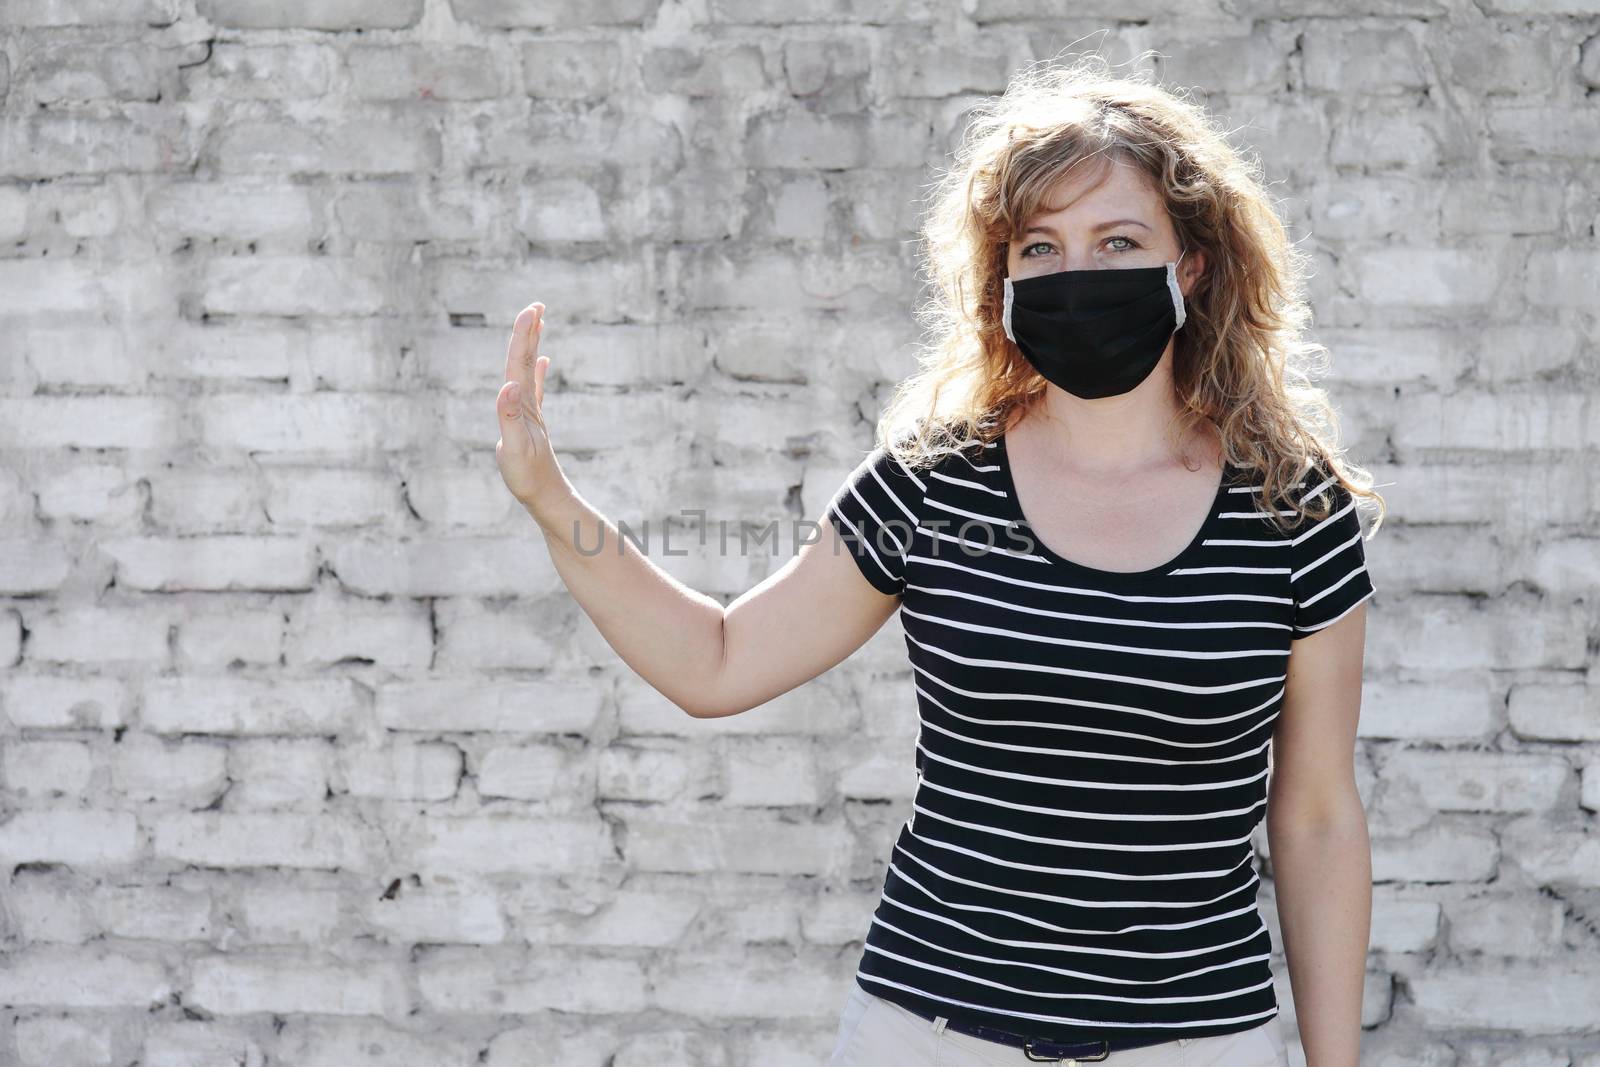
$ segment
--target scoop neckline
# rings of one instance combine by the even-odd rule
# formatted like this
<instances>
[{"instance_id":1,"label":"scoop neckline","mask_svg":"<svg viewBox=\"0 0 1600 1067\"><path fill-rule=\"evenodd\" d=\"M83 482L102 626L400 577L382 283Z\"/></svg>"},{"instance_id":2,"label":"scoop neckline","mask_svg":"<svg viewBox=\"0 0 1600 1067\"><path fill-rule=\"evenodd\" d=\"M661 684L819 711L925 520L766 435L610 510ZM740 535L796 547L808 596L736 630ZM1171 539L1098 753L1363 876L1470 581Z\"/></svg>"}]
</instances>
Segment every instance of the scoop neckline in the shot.
<instances>
[{"instance_id":1,"label":"scoop neckline","mask_svg":"<svg viewBox=\"0 0 1600 1067\"><path fill-rule=\"evenodd\" d=\"M997 448L1002 486L1007 495L1009 514L1006 518L1031 538L1034 554L1060 568L1105 581L1138 581L1161 577L1188 559L1203 543L1218 522L1222 504L1229 492L1233 467L1224 456L1218 482L1205 519L1189 542L1173 557L1153 567L1138 571L1116 571L1100 569L1069 559L1050 548L1037 533L1023 511L1014 481L1006 434L1003 430L995 439Z\"/></svg>"}]
</instances>

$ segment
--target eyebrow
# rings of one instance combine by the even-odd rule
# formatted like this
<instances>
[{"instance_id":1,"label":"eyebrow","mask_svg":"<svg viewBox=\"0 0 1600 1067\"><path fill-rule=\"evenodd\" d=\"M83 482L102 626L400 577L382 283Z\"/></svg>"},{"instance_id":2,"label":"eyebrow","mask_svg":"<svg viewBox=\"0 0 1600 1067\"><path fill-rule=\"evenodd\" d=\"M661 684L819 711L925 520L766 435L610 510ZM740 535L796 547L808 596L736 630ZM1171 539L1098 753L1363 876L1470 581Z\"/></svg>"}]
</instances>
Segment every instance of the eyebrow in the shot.
<instances>
[{"instance_id":1,"label":"eyebrow","mask_svg":"<svg viewBox=\"0 0 1600 1067\"><path fill-rule=\"evenodd\" d=\"M1150 226L1143 222L1135 219L1121 219L1101 223L1093 227L1091 231L1097 233L1121 225L1135 225L1150 230ZM1024 236L1034 233L1043 233L1054 237L1054 231L1049 228L1035 225L1022 232Z\"/></svg>"}]
</instances>

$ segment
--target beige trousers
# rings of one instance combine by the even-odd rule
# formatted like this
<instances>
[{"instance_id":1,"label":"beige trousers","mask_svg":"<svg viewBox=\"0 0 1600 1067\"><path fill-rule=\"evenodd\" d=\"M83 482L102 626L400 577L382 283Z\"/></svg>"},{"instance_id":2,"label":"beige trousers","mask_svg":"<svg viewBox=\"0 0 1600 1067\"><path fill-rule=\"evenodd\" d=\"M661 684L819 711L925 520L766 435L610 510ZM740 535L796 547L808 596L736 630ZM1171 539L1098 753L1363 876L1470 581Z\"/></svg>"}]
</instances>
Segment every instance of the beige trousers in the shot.
<instances>
[{"instance_id":1,"label":"beige trousers","mask_svg":"<svg viewBox=\"0 0 1600 1067\"><path fill-rule=\"evenodd\" d=\"M961 1034L867 991L852 979L848 999L842 1012L834 1050L827 1067L1028 1067L1042 1062L1028 1059L1022 1049ZM1179 1038L1159 1044L1113 1052L1103 1060L1064 1059L1053 1062L1066 1067L1289 1067L1287 1044L1282 1034L1280 1017L1274 1016L1258 1027L1231 1034L1193 1038Z\"/></svg>"}]
</instances>

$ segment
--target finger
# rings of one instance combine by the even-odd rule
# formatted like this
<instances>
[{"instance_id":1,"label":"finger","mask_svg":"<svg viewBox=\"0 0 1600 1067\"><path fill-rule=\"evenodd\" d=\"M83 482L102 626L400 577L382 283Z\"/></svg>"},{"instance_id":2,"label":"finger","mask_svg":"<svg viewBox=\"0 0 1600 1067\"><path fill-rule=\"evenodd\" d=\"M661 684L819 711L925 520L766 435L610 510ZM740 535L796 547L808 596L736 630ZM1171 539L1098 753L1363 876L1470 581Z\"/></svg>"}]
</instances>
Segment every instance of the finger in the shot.
<instances>
[{"instance_id":1,"label":"finger","mask_svg":"<svg viewBox=\"0 0 1600 1067\"><path fill-rule=\"evenodd\" d=\"M520 383L513 380L504 383L497 397L496 405L501 434L502 447L511 455L520 456L528 452L531 446L531 438L524 422Z\"/></svg>"},{"instance_id":2,"label":"finger","mask_svg":"<svg viewBox=\"0 0 1600 1067\"><path fill-rule=\"evenodd\" d=\"M530 385L530 373L532 353L536 354L536 340L530 341L537 334L537 325L542 321L544 306L541 302L535 302L522 310L516 317L507 353L505 378L517 381L525 388Z\"/></svg>"},{"instance_id":3,"label":"finger","mask_svg":"<svg viewBox=\"0 0 1600 1067\"><path fill-rule=\"evenodd\" d=\"M534 401L536 410L542 415L542 407L544 396L544 384L550 361L550 357L546 355L538 358L534 370Z\"/></svg>"}]
</instances>

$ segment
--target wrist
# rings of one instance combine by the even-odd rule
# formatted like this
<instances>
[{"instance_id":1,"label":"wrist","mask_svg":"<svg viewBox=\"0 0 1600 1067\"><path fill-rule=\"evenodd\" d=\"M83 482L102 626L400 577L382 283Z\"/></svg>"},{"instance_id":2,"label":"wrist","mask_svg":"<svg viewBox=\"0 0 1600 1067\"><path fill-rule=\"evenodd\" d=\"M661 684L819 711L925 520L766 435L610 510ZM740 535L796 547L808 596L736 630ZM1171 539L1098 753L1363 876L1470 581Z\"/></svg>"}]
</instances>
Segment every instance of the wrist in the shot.
<instances>
[{"instance_id":1,"label":"wrist","mask_svg":"<svg viewBox=\"0 0 1600 1067\"><path fill-rule=\"evenodd\" d=\"M563 483L531 502L524 502L524 508L540 527L547 538L557 541L564 545L570 545L583 510L580 499L575 490L563 478Z\"/></svg>"}]
</instances>

